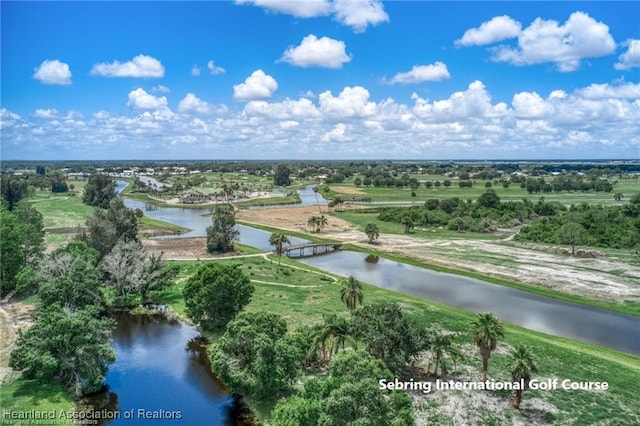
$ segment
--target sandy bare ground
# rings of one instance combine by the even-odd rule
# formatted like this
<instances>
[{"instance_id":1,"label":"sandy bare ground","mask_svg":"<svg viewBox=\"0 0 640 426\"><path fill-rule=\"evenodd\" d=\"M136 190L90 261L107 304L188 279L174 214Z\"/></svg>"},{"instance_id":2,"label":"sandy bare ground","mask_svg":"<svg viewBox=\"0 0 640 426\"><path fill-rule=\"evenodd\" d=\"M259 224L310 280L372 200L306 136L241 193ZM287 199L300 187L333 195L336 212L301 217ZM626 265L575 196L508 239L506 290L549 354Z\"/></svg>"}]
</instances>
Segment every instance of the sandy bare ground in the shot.
<instances>
[{"instance_id":1,"label":"sandy bare ground","mask_svg":"<svg viewBox=\"0 0 640 426\"><path fill-rule=\"evenodd\" d=\"M341 186L337 186L332 188L335 192L338 192L343 194L352 195L357 195L366 194L365 192L360 189L352 187Z\"/></svg>"},{"instance_id":2,"label":"sandy bare ground","mask_svg":"<svg viewBox=\"0 0 640 426\"><path fill-rule=\"evenodd\" d=\"M448 389L436 389L436 377L432 374L425 373L430 361L433 365L433 357L427 352L419 359L413 376L414 380L432 382L432 391L424 394L421 390L409 391L414 403L416 424L420 426L426 425L439 424L446 418L446 424L461 425L478 425L488 423L488 419L493 419L493 424L510 425L545 424L544 417L546 413L557 414L559 410L543 398L534 398L525 393L518 415L510 406L513 400L513 395L488 390L482 391L467 389L456 390ZM437 377L442 381L467 382L480 381L480 361L477 349L472 345L463 345L462 350L469 361L455 370ZM510 349L505 345L501 345L497 348L496 353L507 353ZM489 376L491 380L504 381L509 379Z\"/></svg>"},{"instance_id":3,"label":"sandy bare ground","mask_svg":"<svg viewBox=\"0 0 640 426\"><path fill-rule=\"evenodd\" d=\"M148 239L142 239L143 246L152 253L157 253L164 252L164 259L182 260L205 259L212 259L221 257L223 255L207 253L206 248L206 237L189 237L187 238Z\"/></svg>"},{"instance_id":4,"label":"sandy bare ground","mask_svg":"<svg viewBox=\"0 0 640 426\"><path fill-rule=\"evenodd\" d=\"M321 214L327 214L327 206L294 206L296 207L248 210L239 210L236 215L237 220L261 224L273 227L301 232L308 232L307 221L312 216L317 216ZM329 234L348 231L353 229L353 226L347 221L327 215L328 224L325 228L322 236L325 237Z\"/></svg>"},{"instance_id":5,"label":"sandy bare ground","mask_svg":"<svg viewBox=\"0 0 640 426\"><path fill-rule=\"evenodd\" d=\"M531 244L519 244L512 242L509 233L502 240L483 240L465 239L463 233L458 239L428 239L413 237L409 235L383 235L374 247L379 250L411 257L431 264L466 270L552 289L569 294L581 295L596 299L618 302L626 300L640 303L640 266L626 263L608 257L592 258L577 258L552 252L548 246ZM309 217L320 214L317 206L297 207L239 211L237 216L239 220L295 231L308 231L306 224ZM350 223L338 218L328 216L329 224L322 233L322 237L348 242L365 247L371 247L366 241L365 234L355 229Z\"/></svg>"},{"instance_id":6,"label":"sandy bare ground","mask_svg":"<svg viewBox=\"0 0 640 426\"><path fill-rule=\"evenodd\" d=\"M3 301L0 304L0 340L2 344L0 347L0 384L11 380L20 374L14 371L8 366L10 353L14 349L19 330L25 331L32 324L31 315L35 310L34 306L19 302L11 301L7 302Z\"/></svg>"}]
</instances>

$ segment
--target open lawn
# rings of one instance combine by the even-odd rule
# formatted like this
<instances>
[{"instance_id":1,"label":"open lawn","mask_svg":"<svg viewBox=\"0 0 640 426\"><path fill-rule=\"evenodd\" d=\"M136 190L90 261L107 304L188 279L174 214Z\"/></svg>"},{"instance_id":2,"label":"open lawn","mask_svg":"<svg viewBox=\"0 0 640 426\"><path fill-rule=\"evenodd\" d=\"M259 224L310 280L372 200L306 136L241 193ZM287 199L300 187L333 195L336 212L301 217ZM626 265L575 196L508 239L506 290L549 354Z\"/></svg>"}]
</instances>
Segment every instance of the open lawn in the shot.
<instances>
[{"instance_id":1,"label":"open lawn","mask_svg":"<svg viewBox=\"0 0 640 426\"><path fill-rule=\"evenodd\" d=\"M532 346L540 372L535 377L540 379L555 378L577 381L608 381L608 391L568 391L562 390L526 391L522 410L516 413L509 408L509 392L489 392L471 391L472 395L458 394L457 404L465 405L472 404L469 422L482 422L477 416L494 416L499 425L511 418L528 423L544 423L543 419L561 424L591 424L612 422L617 425L640 423L640 409L637 404L637 384L640 380L640 358L593 345L550 336L507 324L505 342L501 344L489 362L489 377L498 381L510 381L506 369L508 347L520 343ZM257 288L246 310L253 311L264 310L282 315L287 321L291 330L303 324L321 322L323 315L334 313L349 315L340 298L339 285L325 274L304 273L292 266L310 269L287 259L279 269L276 258L272 261L256 258L223 261L242 264L242 269L250 275ZM426 327L438 323L457 334L455 340L464 346L467 358L458 368L459 373L446 378L457 380L480 380L480 358L467 333L470 321L476 316L472 313L372 286L364 285L365 303L396 302L421 326ZM443 392L415 396L416 408L421 409L427 406L432 407L420 416L429 416L434 421L447 421L447 407L442 400L445 396ZM158 300L167 303L178 312L184 312L179 290L184 281L199 265L195 262L181 262L180 283ZM270 404L265 402L256 410L265 416ZM456 398L456 394L447 394L446 398Z\"/></svg>"},{"instance_id":2,"label":"open lawn","mask_svg":"<svg viewBox=\"0 0 640 426\"><path fill-rule=\"evenodd\" d=\"M477 180L472 188L458 188L458 180L445 176L433 176L417 175L419 180L438 180L442 182L447 179L451 181L451 186L447 188L443 186L439 187L426 188L423 182L416 191L416 197L411 197L411 188L363 187L356 188L353 184L353 179L340 184L328 184L331 190L327 196L331 198L340 196L347 201L354 197L360 198L368 196L375 202L395 202L399 201L421 203L428 199L441 199L457 197L464 200L469 199L477 199L486 189L484 180ZM493 190L498 194L502 201L519 201L525 198L534 202L543 197L547 201L557 201L566 205L583 203L610 205L622 204L634 194L640 192L640 181L636 179L624 179L614 183L612 192L580 192L570 191L545 193L541 192L529 194L526 190L521 188L516 184L512 184L507 188L503 188L500 183L491 185ZM622 201L615 201L613 195L617 192L623 193ZM354 189L358 190L359 194L352 193ZM327 194L323 191L323 195Z\"/></svg>"}]
</instances>

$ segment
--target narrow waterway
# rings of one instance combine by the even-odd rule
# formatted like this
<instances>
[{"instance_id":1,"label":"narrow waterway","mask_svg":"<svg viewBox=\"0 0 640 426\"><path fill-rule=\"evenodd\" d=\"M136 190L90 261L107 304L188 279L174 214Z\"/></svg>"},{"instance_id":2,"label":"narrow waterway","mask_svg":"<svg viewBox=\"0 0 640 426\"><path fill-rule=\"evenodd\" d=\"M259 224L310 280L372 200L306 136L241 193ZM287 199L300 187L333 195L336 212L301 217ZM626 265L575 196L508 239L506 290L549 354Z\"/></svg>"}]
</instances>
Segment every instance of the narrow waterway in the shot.
<instances>
[{"instance_id":1,"label":"narrow waterway","mask_svg":"<svg viewBox=\"0 0 640 426\"><path fill-rule=\"evenodd\" d=\"M241 401L230 395L211 370L205 349L198 337L200 333L193 327L162 314L134 315L122 312L111 315L118 321L112 336L112 344L117 356L116 362L110 366L105 381L107 390L93 396L86 401L94 411L108 410L110 419L99 424L112 426L138 424L185 424L197 426L222 425L251 425Z\"/></svg>"},{"instance_id":2,"label":"narrow waterway","mask_svg":"<svg viewBox=\"0 0 640 426\"><path fill-rule=\"evenodd\" d=\"M491 311L505 321L541 332L597 344L630 353L640 354L640 318L601 309L570 303L483 281L453 274L446 274L383 259L377 264L369 264L363 261L365 254L343 251L318 257L303 259L303 263L315 266L329 272L345 276L352 275L363 281L380 287L413 295L448 305L462 308L475 312ZM147 216L188 227L194 230L183 236L204 236L206 227L211 224L209 209L152 208L146 211L144 203L126 200L127 207L142 208ZM270 233L245 226L239 226L241 243L265 250L271 250L268 241ZM291 238L293 245L305 240Z\"/></svg>"}]
</instances>

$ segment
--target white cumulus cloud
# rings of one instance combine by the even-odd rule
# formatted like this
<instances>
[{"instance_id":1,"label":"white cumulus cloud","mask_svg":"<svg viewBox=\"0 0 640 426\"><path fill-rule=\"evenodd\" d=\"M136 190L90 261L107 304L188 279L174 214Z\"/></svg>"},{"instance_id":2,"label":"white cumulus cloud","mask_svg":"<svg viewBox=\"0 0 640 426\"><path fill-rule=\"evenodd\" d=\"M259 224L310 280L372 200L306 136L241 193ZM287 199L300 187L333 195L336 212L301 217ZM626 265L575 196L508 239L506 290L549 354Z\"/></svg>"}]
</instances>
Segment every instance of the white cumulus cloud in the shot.
<instances>
[{"instance_id":1,"label":"white cumulus cloud","mask_svg":"<svg viewBox=\"0 0 640 426\"><path fill-rule=\"evenodd\" d=\"M199 76L201 72L200 68L196 65L193 65L191 71L191 75L194 76Z\"/></svg>"},{"instance_id":2,"label":"white cumulus cloud","mask_svg":"<svg viewBox=\"0 0 640 426\"><path fill-rule=\"evenodd\" d=\"M213 60L209 60L207 64L207 68L210 72L212 75L216 75L221 74L226 72L226 70L220 66L216 66Z\"/></svg>"},{"instance_id":3,"label":"white cumulus cloud","mask_svg":"<svg viewBox=\"0 0 640 426\"><path fill-rule=\"evenodd\" d=\"M354 32L364 32L369 25L375 26L380 23L389 21L389 17L385 11L381 0L334 0L333 7L336 20L343 25L351 27Z\"/></svg>"},{"instance_id":4,"label":"white cumulus cloud","mask_svg":"<svg viewBox=\"0 0 640 426\"><path fill-rule=\"evenodd\" d=\"M617 85L601 84L595 84L595 83L585 88L575 90L577 95L587 99L640 99L640 83L636 84L632 83L625 83Z\"/></svg>"},{"instance_id":5,"label":"white cumulus cloud","mask_svg":"<svg viewBox=\"0 0 640 426\"><path fill-rule=\"evenodd\" d=\"M326 15L331 11L331 3L327 0L306 0L302 1L298 0L236 0L236 4L250 4L261 7L273 12L287 14L302 18L307 18Z\"/></svg>"},{"instance_id":6,"label":"white cumulus cloud","mask_svg":"<svg viewBox=\"0 0 640 426\"><path fill-rule=\"evenodd\" d=\"M467 30L461 38L455 41L455 44L459 46L485 45L516 37L520 34L522 26L519 22L506 15L495 17L488 21L482 23L480 27Z\"/></svg>"},{"instance_id":7,"label":"white cumulus cloud","mask_svg":"<svg viewBox=\"0 0 640 426\"><path fill-rule=\"evenodd\" d=\"M275 79L271 76L266 74L262 69L258 69L251 74L243 83L233 86L234 92L234 99L240 101L270 98L277 89L278 85Z\"/></svg>"},{"instance_id":8,"label":"white cumulus cloud","mask_svg":"<svg viewBox=\"0 0 640 426\"><path fill-rule=\"evenodd\" d=\"M349 139L345 135L346 129L346 125L343 123L339 123L334 126L334 128L322 135L321 139L323 142L338 141L345 141Z\"/></svg>"},{"instance_id":9,"label":"white cumulus cloud","mask_svg":"<svg viewBox=\"0 0 640 426\"><path fill-rule=\"evenodd\" d=\"M594 19L584 12L574 12L562 26L553 20L545 20L538 18L518 36L518 47L502 46L494 49L493 60L499 62L507 62L517 66L537 64L549 62L555 63L560 72L570 72L578 69L583 59L605 56L614 52L616 45L607 25Z\"/></svg>"},{"instance_id":10,"label":"white cumulus cloud","mask_svg":"<svg viewBox=\"0 0 640 426\"><path fill-rule=\"evenodd\" d=\"M636 67L640 67L640 39L632 39L627 42L628 50L621 55L620 54L619 61L613 66L618 70L627 70Z\"/></svg>"},{"instance_id":11,"label":"white cumulus cloud","mask_svg":"<svg viewBox=\"0 0 640 426\"><path fill-rule=\"evenodd\" d=\"M35 71L33 78L45 84L68 85L72 83L71 79L72 75L69 65L56 59L57 60L45 60Z\"/></svg>"},{"instance_id":12,"label":"white cumulus cloud","mask_svg":"<svg viewBox=\"0 0 640 426\"><path fill-rule=\"evenodd\" d=\"M36 109L33 114L34 117L41 118L53 118L58 116L59 114L58 110L54 109Z\"/></svg>"},{"instance_id":13,"label":"white cumulus cloud","mask_svg":"<svg viewBox=\"0 0 640 426\"><path fill-rule=\"evenodd\" d=\"M341 68L343 64L352 60L351 55L346 54L346 47L344 42L326 37L317 38L315 35L311 34L303 38L301 45L287 47L280 60L295 66L304 67L322 67L335 69Z\"/></svg>"},{"instance_id":14,"label":"white cumulus cloud","mask_svg":"<svg viewBox=\"0 0 640 426\"><path fill-rule=\"evenodd\" d=\"M363 87L359 86L353 87L345 87L340 94L336 97L329 91L324 92L319 95L319 100L320 110L325 114L333 118L356 117L364 117L374 115L376 108L376 104L369 101L370 95L369 91Z\"/></svg>"},{"instance_id":15,"label":"white cumulus cloud","mask_svg":"<svg viewBox=\"0 0 640 426\"><path fill-rule=\"evenodd\" d=\"M96 64L92 67L91 74L106 77L127 77L150 78L160 78L164 76L164 68L160 61L150 56L144 55L138 55L130 61L121 63L118 60L111 63L104 63Z\"/></svg>"},{"instance_id":16,"label":"white cumulus cloud","mask_svg":"<svg viewBox=\"0 0 640 426\"><path fill-rule=\"evenodd\" d=\"M131 91L128 95L128 99L127 106L134 109L148 110L153 109L157 109L167 107L168 102L166 96L158 97L154 96L148 93L144 90L140 88Z\"/></svg>"},{"instance_id":17,"label":"white cumulus cloud","mask_svg":"<svg viewBox=\"0 0 640 426\"><path fill-rule=\"evenodd\" d=\"M402 72L395 75L387 82L390 84L402 83L400 84L418 83L428 81L439 81L451 78L446 65L446 64L438 61L433 64L427 65L421 65L413 66L411 70L407 72Z\"/></svg>"},{"instance_id":18,"label":"white cumulus cloud","mask_svg":"<svg viewBox=\"0 0 640 426\"><path fill-rule=\"evenodd\" d=\"M193 93L188 93L180 102L178 106L178 111L182 113L190 113L207 114L211 114L215 112L223 112L227 109L224 107L217 107L207 102L200 99Z\"/></svg>"},{"instance_id":19,"label":"white cumulus cloud","mask_svg":"<svg viewBox=\"0 0 640 426\"><path fill-rule=\"evenodd\" d=\"M248 4L263 8L271 12L287 14L300 18L309 18L322 16L333 15L334 19L342 25L351 27L354 32L364 32L369 25L375 26L380 23L389 21L389 17L385 11L381 0L264 0L235 0L235 3L241 5Z\"/></svg>"}]
</instances>

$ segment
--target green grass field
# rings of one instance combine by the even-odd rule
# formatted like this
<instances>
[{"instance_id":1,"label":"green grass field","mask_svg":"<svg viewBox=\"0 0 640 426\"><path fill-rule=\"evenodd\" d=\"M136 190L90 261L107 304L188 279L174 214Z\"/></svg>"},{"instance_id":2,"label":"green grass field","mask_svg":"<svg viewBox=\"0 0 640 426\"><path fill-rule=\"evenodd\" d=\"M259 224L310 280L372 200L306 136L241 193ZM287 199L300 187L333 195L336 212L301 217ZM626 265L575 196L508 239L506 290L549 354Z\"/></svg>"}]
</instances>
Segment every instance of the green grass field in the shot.
<instances>
[{"instance_id":1,"label":"green grass field","mask_svg":"<svg viewBox=\"0 0 640 426\"><path fill-rule=\"evenodd\" d=\"M31 411L46 413L55 412L55 422L50 424L63 425L72 425L72 419L66 421L58 419L60 412L74 411L74 403L62 385L47 383L35 380L28 380L19 378L9 383L2 383L0 386L0 405L3 415L0 424L18 425L19 424L48 424L46 423L34 423L28 420L10 420L10 415L5 414L7 411L19 414L31 413Z\"/></svg>"},{"instance_id":2,"label":"green grass field","mask_svg":"<svg viewBox=\"0 0 640 426\"><path fill-rule=\"evenodd\" d=\"M525 393L525 405L528 398L540 398L555 406L560 411L546 414L559 424L638 424L640 420L640 409L637 404L637 384L640 380L640 358L597 346L535 332L507 323L505 342L509 345L520 343L532 346L540 372L536 377L568 379L575 381L608 381L609 391L599 393L582 391L529 391ZM268 311L282 315L287 321L291 330L303 324L322 322L322 315L334 313L348 315L346 309L340 300L340 286L325 274L305 273L292 267L311 269L284 258L282 268L277 268L277 259L247 258L223 261L242 264L241 268L250 275L256 288L247 311ZM364 285L365 303L396 302L424 328L436 323L457 333L456 339L459 343L472 344L467 332L470 321L475 317L473 313L368 285ZM184 313L184 306L180 294L185 279L197 269L198 262L178 262L181 266L180 283L167 291L158 301L169 304L176 311ZM506 370L507 357L502 354L493 354L489 366L489 376L497 380L509 380ZM480 372L480 358L474 351L474 356L465 362L467 366ZM253 406L263 417L267 416L272 402ZM509 413L508 398L501 402ZM520 413L513 413L514 418L526 420Z\"/></svg>"},{"instance_id":3,"label":"green grass field","mask_svg":"<svg viewBox=\"0 0 640 426\"><path fill-rule=\"evenodd\" d=\"M422 183L416 192L416 197L412 197L410 188L363 187L356 188L352 179L340 184L330 184L329 197L341 196L347 200L353 197L370 197L374 202L401 201L421 203L428 199L441 199L457 197L461 199L477 199L486 189L484 180L477 180L472 188L459 188L456 180L446 176L414 175L418 180L437 180L442 181L449 179L452 183L449 188L442 186L438 188L434 187L428 189ZM636 179L624 179L613 185L613 192L575 192L545 193L541 192L530 194L516 184L511 184L509 188L503 188L501 184L491 186L503 201L519 201L525 198L535 202L542 197L547 201L557 201L566 205L583 203L610 205L622 204L634 194L640 192L640 181ZM614 200L613 194L617 192L623 193L623 199L619 202ZM354 188L362 194L352 194ZM343 187L348 189L340 191Z\"/></svg>"}]
</instances>

